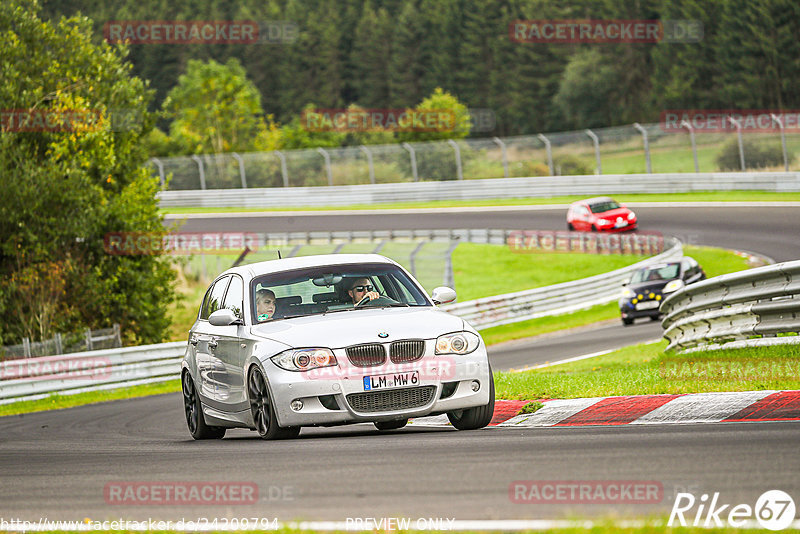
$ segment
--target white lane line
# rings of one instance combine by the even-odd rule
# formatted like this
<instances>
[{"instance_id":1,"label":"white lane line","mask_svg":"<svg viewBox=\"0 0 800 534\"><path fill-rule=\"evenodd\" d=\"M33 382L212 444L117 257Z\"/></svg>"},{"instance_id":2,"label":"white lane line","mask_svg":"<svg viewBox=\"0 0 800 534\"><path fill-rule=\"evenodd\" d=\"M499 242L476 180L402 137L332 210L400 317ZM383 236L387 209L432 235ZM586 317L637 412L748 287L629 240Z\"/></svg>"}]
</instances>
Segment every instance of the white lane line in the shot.
<instances>
[{"instance_id":1,"label":"white lane line","mask_svg":"<svg viewBox=\"0 0 800 534\"><path fill-rule=\"evenodd\" d=\"M654 424L703 423L717 423L775 392L771 391L751 391L749 392L720 392L689 394L677 398L630 423L635 425Z\"/></svg>"},{"instance_id":2,"label":"white lane line","mask_svg":"<svg viewBox=\"0 0 800 534\"><path fill-rule=\"evenodd\" d=\"M552 426L577 413L597 403L605 398L599 398L561 399L544 401L544 407L531 414L523 414L515 416L496 426L499 427L545 427Z\"/></svg>"},{"instance_id":3,"label":"white lane line","mask_svg":"<svg viewBox=\"0 0 800 534\"><path fill-rule=\"evenodd\" d=\"M559 365L605 355L625 347L626 346L604 350L553 362L548 362L534 366L531 366L520 369L516 369L510 370L510 372L516 373ZM641 343L642 344L651 344L659 341L663 338L655 338L657 339L648 340Z\"/></svg>"}]
</instances>

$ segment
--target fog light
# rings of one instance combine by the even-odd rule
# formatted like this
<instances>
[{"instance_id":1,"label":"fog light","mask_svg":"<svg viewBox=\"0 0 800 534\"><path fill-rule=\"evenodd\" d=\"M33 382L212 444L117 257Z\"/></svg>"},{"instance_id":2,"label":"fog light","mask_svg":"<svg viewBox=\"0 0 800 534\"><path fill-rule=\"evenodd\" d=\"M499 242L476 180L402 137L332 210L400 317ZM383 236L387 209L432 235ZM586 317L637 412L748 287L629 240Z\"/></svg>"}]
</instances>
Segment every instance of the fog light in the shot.
<instances>
[{"instance_id":1,"label":"fog light","mask_svg":"<svg viewBox=\"0 0 800 534\"><path fill-rule=\"evenodd\" d=\"M298 412L302 410L304 405L302 400L296 399L291 402L290 406L292 410Z\"/></svg>"},{"instance_id":2,"label":"fog light","mask_svg":"<svg viewBox=\"0 0 800 534\"><path fill-rule=\"evenodd\" d=\"M471 383L471 388L473 392L477 392L480 388L480 382L476 380L473 380Z\"/></svg>"}]
</instances>

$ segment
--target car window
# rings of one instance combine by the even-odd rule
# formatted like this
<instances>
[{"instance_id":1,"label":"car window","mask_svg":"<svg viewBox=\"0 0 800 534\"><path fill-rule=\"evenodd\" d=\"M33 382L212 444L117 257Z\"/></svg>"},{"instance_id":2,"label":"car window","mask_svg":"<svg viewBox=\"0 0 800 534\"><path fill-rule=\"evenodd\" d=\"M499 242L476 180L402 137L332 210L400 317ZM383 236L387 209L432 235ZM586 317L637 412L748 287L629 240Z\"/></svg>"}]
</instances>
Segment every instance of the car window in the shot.
<instances>
[{"instance_id":1,"label":"car window","mask_svg":"<svg viewBox=\"0 0 800 534\"><path fill-rule=\"evenodd\" d=\"M226 288L230 280L230 276L226 276L218 280L208 292L204 301L201 313L200 319L207 320L210 315L221 307Z\"/></svg>"},{"instance_id":2,"label":"car window","mask_svg":"<svg viewBox=\"0 0 800 534\"><path fill-rule=\"evenodd\" d=\"M630 282L631 284L652 281L664 281L674 279L678 277L680 270L680 263L671 263L669 264L660 264L641 269L635 272L632 277Z\"/></svg>"},{"instance_id":3,"label":"car window","mask_svg":"<svg viewBox=\"0 0 800 534\"><path fill-rule=\"evenodd\" d=\"M232 276L230 284L226 293L223 308L232 310L237 317L243 318L242 312L243 294L243 284L242 279L238 276Z\"/></svg>"},{"instance_id":4,"label":"car window","mask_svg":"<svg viewBox=\"0 0 800 534\"><path fill-rule=\"evenodd\" d=\"M274 293L276 302L275 316L265 320L274 320L339 311L355 309L348 290L356 283L366 278L366 285L371 285L384 299L375 305L398 306L431 306L430 302L421 288L415 284L401 268L390 264L374 263L376 264L362 264L323 266L269 274L253 279L251 291L255 294L259 289L268 289ZM260 322L256 316L255 309L251 309L254 324Z\"/></svg>"}]
</instances>

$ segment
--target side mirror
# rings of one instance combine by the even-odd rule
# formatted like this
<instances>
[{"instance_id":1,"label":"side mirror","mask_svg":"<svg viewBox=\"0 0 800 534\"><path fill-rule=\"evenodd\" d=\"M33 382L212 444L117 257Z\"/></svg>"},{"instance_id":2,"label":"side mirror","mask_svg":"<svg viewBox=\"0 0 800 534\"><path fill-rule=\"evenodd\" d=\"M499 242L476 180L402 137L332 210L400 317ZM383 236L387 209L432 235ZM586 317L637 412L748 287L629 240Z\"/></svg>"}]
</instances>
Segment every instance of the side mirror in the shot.
<instances>
[{"instance_id":1,"label":"side mirror","mask_svg":"<svg viewBox=\"0 0 800 534\"><path fill-rule=\"evenodd\" d=\"M447 287L441 286L434 289L431 299L436 305L449 303L455 301L457 297L456 292L454 289Z\"/></svg>"},{"instance_id":2,"label":"side mirror","mask_svg":"<svg viewBox=\"0 0 800 534\"><path fill-rule=\"evenodd\" d=\"M209 317L209 323L214 326L227 326L236 324L239 325L243 323L234 313L231 309L219 309L211 314Z\"/></svg>"}]
</instances>

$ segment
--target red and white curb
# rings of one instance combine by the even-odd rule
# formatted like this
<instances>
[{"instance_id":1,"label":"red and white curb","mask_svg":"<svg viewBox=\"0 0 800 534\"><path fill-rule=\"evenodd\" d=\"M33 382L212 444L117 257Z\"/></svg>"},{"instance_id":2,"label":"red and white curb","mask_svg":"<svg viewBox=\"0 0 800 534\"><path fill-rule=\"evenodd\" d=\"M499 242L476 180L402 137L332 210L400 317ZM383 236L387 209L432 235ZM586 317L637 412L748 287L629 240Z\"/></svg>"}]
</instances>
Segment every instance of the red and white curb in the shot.
<instances>
[{"instance_id":1,"label":"red and white curb","mask_svg":"<svg viewBox=\"0 0 800 534\"><path fill-rule=\"evenodd\" d=\"M747 392L723 392L668 395L650 395L548 400L541 400L543 407L533 413L517 415L520 409L531 401L497 400L493 419L489 426L522 428L605 425L636 425L747 422L786 421L800 420L800 391L751 391ZM411 424L415 426L450 426L446 415L412 419Z\"/></svg>"}]
</instances>

